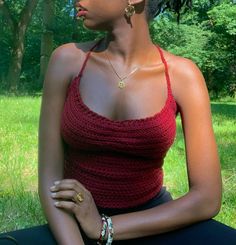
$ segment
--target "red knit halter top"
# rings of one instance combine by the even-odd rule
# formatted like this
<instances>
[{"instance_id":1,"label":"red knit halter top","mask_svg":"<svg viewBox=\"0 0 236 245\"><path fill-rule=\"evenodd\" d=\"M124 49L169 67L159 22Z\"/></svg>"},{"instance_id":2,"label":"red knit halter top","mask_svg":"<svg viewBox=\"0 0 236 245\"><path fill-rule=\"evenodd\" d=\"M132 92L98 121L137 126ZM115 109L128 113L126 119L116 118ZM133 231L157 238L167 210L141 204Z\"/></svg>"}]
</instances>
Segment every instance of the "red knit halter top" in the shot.
<instances>
[{"instance_id":1,"label":"red knit halter top","mask_svg":"<svg viewBox=\"0 0 236 245\"><path fill-rule=\"evenodd\" d=\"M163 173L162 168L165 155L172 144L176 134L176 122L177 106L171 91L170 81L167 64L163 55L161 48L157 47L165 67L165 73L167 82L168 94L165 104L161 111L152 116L140 119L131 119L119 121L110 119L98 114L87 107L82 101L79 90L79 84L88 59L92 50L96 47L97 43L87 54L85 61L77 77L74 78L68 89L61 120L61 132L64 143L64 178L76 179L84 185L92 194L97 206L104 208L125 208L134 207L142 204L149 200L159 193L162 187L163 181Z\"/></svg>"}]
</instances>

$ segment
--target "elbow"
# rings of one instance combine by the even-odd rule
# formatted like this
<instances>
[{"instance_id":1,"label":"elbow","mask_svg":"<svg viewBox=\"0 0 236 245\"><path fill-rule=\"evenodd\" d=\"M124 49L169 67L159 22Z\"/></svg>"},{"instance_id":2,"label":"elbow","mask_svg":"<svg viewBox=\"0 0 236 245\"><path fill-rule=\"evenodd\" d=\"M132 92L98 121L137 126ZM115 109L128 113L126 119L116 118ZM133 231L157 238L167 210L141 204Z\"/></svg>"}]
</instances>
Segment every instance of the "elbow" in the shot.
<instances>
[{"instance_id":1,"label":"elbow","mask_svg":"<svg viewBox=\"0 0 236 245\"><path fill-rule=\"evenodd\" d=\"M209 206L208 210L206 214L207 217L205 218L209 219L215 217L220 211L221 207L221 203L217 201L215 203L209 204Z\"/></svg>"},{"instance_id":2,"label":"elbow","mask_svg":"<svg viewBox=\"0 0 236 245\"><path fill-rule=\"evenodd\" d=\"M214 217L220 212L221 206L221 197L219 196L208 197L210 196L206 197L202 197L199 204L198 210L201 215L200 215L204 221L205 220L210 219Z\"/></svg>"}]
</instances>

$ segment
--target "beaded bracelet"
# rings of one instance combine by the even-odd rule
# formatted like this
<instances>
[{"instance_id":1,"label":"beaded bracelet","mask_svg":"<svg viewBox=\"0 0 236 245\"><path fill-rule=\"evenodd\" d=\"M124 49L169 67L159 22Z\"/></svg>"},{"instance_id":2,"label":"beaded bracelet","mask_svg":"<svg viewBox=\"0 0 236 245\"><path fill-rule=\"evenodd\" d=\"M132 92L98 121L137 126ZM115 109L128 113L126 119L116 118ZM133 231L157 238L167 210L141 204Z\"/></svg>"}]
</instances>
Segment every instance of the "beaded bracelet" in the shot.
<instances>
[{"instance_id":1,"label":"beaded bracelet","mask_svg":"<svg viewBox=\"0 0 236 245\"><path fill-rule=\"evenodd\" d=\"M106 219L108 227L108 237L106 245L111 245L113 241L114 230L113 227L112 219L109 217L105 215L104 216Z\"/></svg>"},{"instance_id":2,"label":"beaded bracelet","mask_svg":"<svg viewBox=\"0 0 236 245\"><path fill-rule=\"evenodd\" d=\"M109 217L103 214L102 215L102 228L99 239L97 242L98 245L102 245L106 237L107 230L108 232L108 236L107 240L106 245L111 245L113 241L114 230L113 227L112 219Z\"/></svg>"},{"instance_id":3,"label":"beaded bracelet","mask_svg":"<svg viewBox=\"0 0 236 245\"><path fill-rule=\"evenodd\" d=\"M107 229L108 224L107 223L106 217L103 215L102 216L102 228L99 239L97 242L97 245L102 245L104 240L105 240Z\"/></svg>"}]
</instances>

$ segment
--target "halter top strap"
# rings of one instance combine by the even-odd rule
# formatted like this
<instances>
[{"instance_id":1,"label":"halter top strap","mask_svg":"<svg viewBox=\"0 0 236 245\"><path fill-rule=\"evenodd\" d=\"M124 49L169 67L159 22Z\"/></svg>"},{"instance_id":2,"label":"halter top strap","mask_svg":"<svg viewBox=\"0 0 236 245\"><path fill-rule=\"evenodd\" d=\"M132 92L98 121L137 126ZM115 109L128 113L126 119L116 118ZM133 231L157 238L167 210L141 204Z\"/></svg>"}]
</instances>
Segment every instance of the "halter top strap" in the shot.
<instances>
[{"instance_id":1,"label":"halter top strap","mask_svg":"<svg viewBox=\"0 0 236 245\"><path fill-rule=\"evenodd\" d=\"M172 94L171 87L170 78L168 68L167 62L164 56L163 51L158 45L155 45L157 48L160 54L161 60L164 65L165 69L165 74L167 85L168 93L168 97ZM86 55L86 56L81 69L77 77L81 77L86 66L88 60L92 51L100 44L103 39L101 39L95 43L90 49Z\"/></svg>"},{"instance_id":2,"label":"halter top strap","mask_svg":"<svg viewBox=\"0 0 236 245\"><path fill-rule=\"evenodd\" d=\"M170 78L169 74L168 67L167 63L162 50L157 44L156 46L160 54L163 65L164 63L165 69L165 73L167 84L168 89L168 93L171 94L171 89Z\"/></svg>"},{"instance_id":3,"label":"halter top strap","mask_svg":"<svg viewBox=\"0 0 236 245\"><path fill-rule=\"evenodd\" d=\"M93 45L91 49L90 47L90 49L86 55L86 57L84 61L81 69L77 77L81 77L82 75L88 60L91 52L97 47L102 40L101 38L100 40Z\"/></svg>"}]
</instances>

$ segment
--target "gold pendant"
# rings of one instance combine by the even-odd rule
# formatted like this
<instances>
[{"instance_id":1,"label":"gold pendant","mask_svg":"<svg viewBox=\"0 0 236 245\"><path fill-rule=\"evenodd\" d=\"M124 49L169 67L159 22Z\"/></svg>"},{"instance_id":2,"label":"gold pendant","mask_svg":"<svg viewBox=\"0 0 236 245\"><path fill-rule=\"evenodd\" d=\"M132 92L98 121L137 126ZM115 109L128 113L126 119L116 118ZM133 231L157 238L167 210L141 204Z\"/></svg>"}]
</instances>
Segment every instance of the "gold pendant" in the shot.
<instances>
[{"instance_id":1,"label":"gold pendant","mask_svg":"<svg viewBox=\"0 0 236 245\"><path fill-rule=\"evenodd\" d=\"M122 81L119 81L118 86L121 90L122 89L126 86L124 81L120 80Z\"/></svg>"}]
</instances>

